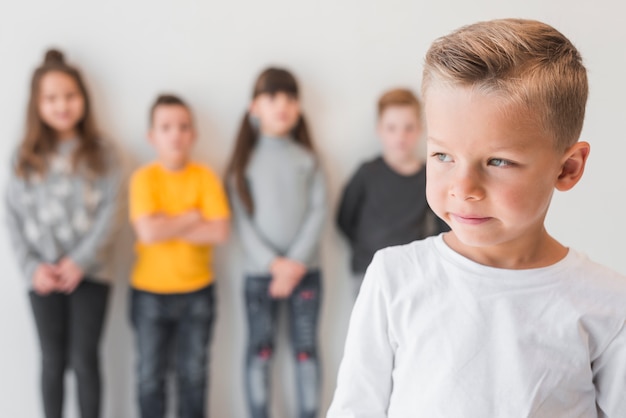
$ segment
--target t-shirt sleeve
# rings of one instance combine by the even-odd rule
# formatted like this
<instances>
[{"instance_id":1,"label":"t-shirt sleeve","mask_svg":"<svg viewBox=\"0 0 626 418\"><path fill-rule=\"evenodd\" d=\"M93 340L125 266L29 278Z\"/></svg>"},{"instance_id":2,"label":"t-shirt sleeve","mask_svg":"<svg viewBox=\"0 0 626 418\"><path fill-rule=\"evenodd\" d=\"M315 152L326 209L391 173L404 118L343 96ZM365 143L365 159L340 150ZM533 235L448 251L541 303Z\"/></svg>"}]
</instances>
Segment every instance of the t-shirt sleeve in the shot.
<instances>
[{"instance_id":1,"label":"t-shirt sleeve","mask_svg":"<svg viewBox=\"0 0 626 418\"><path fill-rule=\"evenodd\" d=\"M379 251L368 268L351 316L343 357L339 371L337 386L327 418L339 418L360 417L365 418L386 417L392 388L392 375L395 351L390 336L389 329L390 319L388 314L389 304L389 296L385 290L384 284L387 279L383 263L383 255Z\"/></svg>"},{"instance_id":2,"label":"t-shirt sleeve","mask_svg":"<svg viewBox=\"0 0 626 418\"><path fill-rule=\"evenodd\" d=\"M605 349L592 363L592 368L594 376L594 384L596 388L596 402L599 418L611 418L626 417L626 321L621 324L621 328Z\"/></svg>"},{"instance_id":3,"label":"t-shirt sleeve","mask_svg":"<svg viewBox=\"0 0 626 418\"><path fill-rule=\"evenodd\" d=\"M204 177L203 188L203 192L201 204L201 210L203 217L209 220L213 220L226 219L230 218L230 211L227 197L222 183L218 176L210 170L207 170Z\"/></svg>"},{"instance_id":4,"label":"t-shirt sleeve","mask_svg":"<svg viewBox=\"0 0 626 418\"><path fill-rule=\"evenodd\" d=\"M130 182L129 193L129 214L131 222L136 221L138 218L156 213L158 209L157 203L152 190L150 177L146 171L141 170L136 172L133 175Z\"/></svg>"}]
</instances>

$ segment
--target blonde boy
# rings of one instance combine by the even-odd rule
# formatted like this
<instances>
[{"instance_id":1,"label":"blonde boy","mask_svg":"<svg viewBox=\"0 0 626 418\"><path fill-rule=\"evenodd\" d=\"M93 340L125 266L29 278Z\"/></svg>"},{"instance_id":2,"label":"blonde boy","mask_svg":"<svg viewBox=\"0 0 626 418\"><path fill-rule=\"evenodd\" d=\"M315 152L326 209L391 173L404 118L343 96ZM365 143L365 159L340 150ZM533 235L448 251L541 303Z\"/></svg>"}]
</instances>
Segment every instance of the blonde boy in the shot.
<instances>
[{"instance_id":1,"label":"blonde boy","mask_svg":"<svg viewBox=\"0 0 626 418\"><path fill-rule=\"evenodd\" d=\"M452 231L441 236L378 252L370 266L352 317L337 389L328 417L542 417L626 417L626 279L561 244L547 233L543 223L554 190L569 191L581 179L590 145L579 141L587 95L586 71L576 48L554 28L536 21L505 19L470 25L434 42L427 54L423 82L426 121L428 126L427 197L433 211L450 225Z\"/></svg>"},{"instance_id":2,"label":"blonde boy","mask_svg":"<svg viewBox=\"0 0 626 418\"><path fill-rule=\"evenodd\" d=\"M229 230L229 210L226 197L219 179L209 168L190 160L190 154L196 137L191 111L181 99L175 96L165 95L157 98L151 109L149 139L157 153L157 160L137 170L132 177L130 191L130 215L138 240L136 248L137 257L132 276L131 316L136 335L138 351L138 398L141 418L163 418L165 411L165 386L170 352L174 349L178 394L179 416L187 418L204 418L207 390L208 349L214 317L214 279L211 267L211 246L226 241Z\"/></svg>"}]
</instances>

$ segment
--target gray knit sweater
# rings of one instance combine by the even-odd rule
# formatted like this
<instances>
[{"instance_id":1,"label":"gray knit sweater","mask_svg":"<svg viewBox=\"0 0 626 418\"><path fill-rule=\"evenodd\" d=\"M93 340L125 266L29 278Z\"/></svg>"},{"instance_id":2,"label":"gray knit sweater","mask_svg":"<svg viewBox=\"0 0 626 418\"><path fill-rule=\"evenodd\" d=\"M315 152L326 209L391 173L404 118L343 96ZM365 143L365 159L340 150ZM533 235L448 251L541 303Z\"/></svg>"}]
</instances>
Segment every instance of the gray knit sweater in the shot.
<instances>
[{"instance_id":1,"label":"gray knit sweater","mask_svg":"<svg viewBox=\"0 0 626 418\"><path fill-rule=\"evenodd\" d=\"M122 173L111 146L105 146L108 171L104 176L93 180L88 180L72 168L71 159L78 140L63 141L49 161L48 171L44 177L32 176L27 181L15 175L15 164L11 164L11 171L5 193L6 219L14 252L27 284L30 288L34 272L40 263L55 263L67 256L78 265L90 279L107 282L112 278L111 265L107 260L119 217L119 191Z\"/></svg>"},{"instance_id":2,"label":"gray knit sweater","mask_svg":"<svg viewBox=\"0 0 626 418\"><path fill-rule=\"evenodd\" d=\"M244 269L247 274L268 274L271 261L279 255L302 262L310 269L319 268L319 242L327 210L327 200L324 176L316 158L312 153L289 138L280 138L261 136L254 150L246 171L246 179L249 185L254 205L254 212L251 217L244 209L231 181L229 183L229 193L234 214L235 225L243 247L245 259Z\"/></svg>"}]
</instances>

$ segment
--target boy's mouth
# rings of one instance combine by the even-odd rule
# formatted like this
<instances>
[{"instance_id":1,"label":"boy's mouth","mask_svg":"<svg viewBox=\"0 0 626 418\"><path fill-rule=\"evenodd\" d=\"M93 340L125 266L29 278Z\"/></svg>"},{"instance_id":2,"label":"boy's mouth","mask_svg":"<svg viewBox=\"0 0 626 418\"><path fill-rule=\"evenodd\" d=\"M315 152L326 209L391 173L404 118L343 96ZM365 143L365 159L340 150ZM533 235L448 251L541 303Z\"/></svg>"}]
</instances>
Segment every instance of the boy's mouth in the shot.
<instances>
[{"instance_id":1,"label":"boy's mouth","mask_svg":"<svg viewBox=\"0 0 626 418\"><path fill-rule=\"evenodd\" d=\"M451 216L456 222L464 224L473 225L478 225L486 222L492 219L491 217L486 217L474 215L470 215L460 214L451 213L450 217Z\"/></svg>"}]
</instances>

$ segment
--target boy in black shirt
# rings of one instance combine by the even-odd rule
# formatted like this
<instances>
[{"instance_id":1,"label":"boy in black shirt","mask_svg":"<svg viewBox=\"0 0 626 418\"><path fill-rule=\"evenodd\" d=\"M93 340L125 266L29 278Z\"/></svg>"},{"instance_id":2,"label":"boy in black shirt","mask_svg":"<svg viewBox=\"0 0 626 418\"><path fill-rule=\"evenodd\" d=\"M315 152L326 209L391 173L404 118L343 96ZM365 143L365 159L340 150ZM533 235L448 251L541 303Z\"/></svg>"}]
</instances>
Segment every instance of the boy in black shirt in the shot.
<instances>
[{"instance_id":1,"label":"boy in black shirt","mask_svg":"<svg viewBox=\"0 0 626 418\"><path fill-rule=\"evenodd\" d=\"M404 244L449 230L446 224L430 210L425 198L426 177L425 164L417 157L416 147L422 133L421 112L421 104L411 91L404 89L394 89L383 94L378 103L378 132L383 148L382 155L361 165L346 186L342 197L337 220L339 228L349 240L352 248L352 270L357 279L357 294L365 271L376 251L387 246Z\"/></svg>"}]
</instances>

